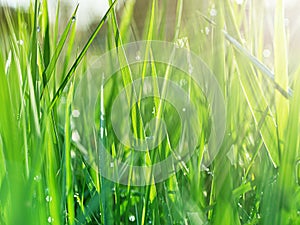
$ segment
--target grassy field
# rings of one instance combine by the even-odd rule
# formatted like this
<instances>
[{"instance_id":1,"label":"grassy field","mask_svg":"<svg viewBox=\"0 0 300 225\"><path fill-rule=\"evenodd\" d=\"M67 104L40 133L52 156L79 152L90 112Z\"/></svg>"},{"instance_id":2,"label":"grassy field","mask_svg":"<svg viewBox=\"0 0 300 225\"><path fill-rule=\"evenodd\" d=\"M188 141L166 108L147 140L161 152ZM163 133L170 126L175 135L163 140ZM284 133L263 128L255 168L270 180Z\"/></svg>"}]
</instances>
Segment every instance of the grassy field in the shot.
<instances>
[{"instance_id":1,"label":"grassy field","mask_svg":"<svg viewBox=\"0 0 300 225\"><path fill-rule=\"evenodd\" d=\"M0 31L0 224L155 224L236 225L240 224L289 225L300 224L300 174L299 159L300 127L300 65L297 59L289 57L293 49L289 49L290 31L286 25L283 0L277 0L271 23L262 1L189 1L179 0L170 2L155 0L145 1L146 9L135 8L136 0L128 0L119 11L114 10L116 2L110 2L111 7L92 29L88 37L76 28L76 7L66 23L61 21L59 3L54 23L50 23L46 0L31 3L28 13L18 8L14 14L7 8L3 7ZM128 48L128 43L135 43L145 39L143 50L137 49L134 56L130 55L133 47ZM152 165L162 162L159 176ZM137 21L135 14L144 14L144 19ZM167 167L163 161L171 158L171 165ZM178 67L174 67L174 60L179 54ZM129 132L133 136L123 143ZM172 95L172 90L181 89ZM115 107L118 97L120 105Z\"/></svg>"}]
</instances>

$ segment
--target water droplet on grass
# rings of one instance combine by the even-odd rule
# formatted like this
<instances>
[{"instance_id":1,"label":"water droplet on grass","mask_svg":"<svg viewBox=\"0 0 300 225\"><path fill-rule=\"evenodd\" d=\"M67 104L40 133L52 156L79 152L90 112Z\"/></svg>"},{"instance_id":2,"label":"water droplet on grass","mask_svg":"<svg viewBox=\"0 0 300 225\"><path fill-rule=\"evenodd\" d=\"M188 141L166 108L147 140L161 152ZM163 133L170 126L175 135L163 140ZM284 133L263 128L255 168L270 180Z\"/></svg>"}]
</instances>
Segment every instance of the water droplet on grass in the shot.
<instances>
[{"instance_id":1,"label":"water droplet on grass","mask_svg":"<svg viewBox=\"0 0 300 225\"><path fill-rule=\"evenodd\" d=\"M10 67L11 63L12 55L11 51L9 51L8 58L6 61L5 67L5 71L7 74Z\"/></svg>"},{"instance_id":2,"label":"water droplet on grass","mask_svg":"<svg viewBox=\"0 0 300 225\"><path fill-rule=\"evenodd\" d=\"M130 222L134 222L135 221L135 217L136 216L133 215L129 216L129 220Z\"/></svg>"},{"instance_id":3,"label":"water droplet on grass","mask_svg":"<svg viewBox=\"0 0 300 225\"><path fill-rule=\"evenodd\" d=\"M152 114L155 114L156 112L156 110L155 105L152 110Z\"/></svg>"},{"instance_id":4,"label":"water droplet on grass","mask_svg":"<svg viewBox=\"0 0 300 225\"><path fill-rule=\"evenodd\" d=\"M192 74L194 69L192 65L189 65L189 74Z\"/></svg>"},{"instance_id":5,"label":"water droplet on grass","mask_svg":"<svg viewBox=\"0 0 300 225\"><path fill-rule=\"evenodd\" d=\"M77 130L74 130L72 133L72 139L75 143L76 142L80 141L80 136Z\"/></svg>"},{"instance_id":6,"label":"water droplet on grass","mask_svg":"<svg viewBox=\"0 0 300 225\"><path fill-rule=\"evenodd\" d=\"M178 48L184 48L186 45L188 40L187 37L182 37L184 38L180 38L175 41L175 47Z\"/></svg>"},{"instance_id":7,"label":"water droplet on grass","mask_svg":"<svg viewBox=\"0 0 300 225\"><path fill-rule=\"evenodd\" d=\"M217 10L213 8L210 10L210 14L213 18L214 17L217 15Z\"/></svg>"},{"instance_id":8,"label":"water droplet on grass","mask_svg":"<svg viewBox=\"0 0 300 225\"><path fill-rule=\"evenodd\" d=\"M72 22L75 22L76 21L76 17L74 15L72 18Z\"/></svg>"},{"instance_id":9,"label":"water droplet on grass","mask_svg":"<svg viewBox=\"0 0 300 225\"><path fill-rule=\"evenodd\" d=\"M17 42L18 44L22 46L24 43L25 42L21 39L18 41Z\"/></svg>"},{"instance_id":10,"label":"water droplet on grass","mask_svg":"<svg viewBox=\"0 0 300 225\"><path fill-rule=\"evenodd\" d=\"M40 175L36 175L34 178L34 181L39 182L41 180L41 176Z\"/></svg>"},{"instance_id":11,"label":"water droplet on grass","mask_svg":"<svg viewBox=\"0 0 300 225\"><path fill-rule=\"evenodd\" d=\"M49 222L47 223L52 223L54 220L50 215L47 220Z\"/></svg>"},{"instance_id":12,"label":"water droplet on grass","mask_svg":"<svg viewBox=\"0 0 300 225\"><path fill-rule=\"evenodd\" d=\"M141 59L140 52L137 52L136 55L135 59L138 61L142 60Z\"/></svg>"},{"instance_id":13,"label":"water droplet on grass","mask_svg":"<svg viewBox=\"0 0 300 225\"><path fill-rule=\"evenodd\" d=\"M72 117L77 118L80 116L80 111L78 110L73 110L72 113Z\"/></svg>"},{"instance_id":14,"label":"water droplet on grass","mask_svg":"<svg viewBox=\"0 0 300 225\"><path fill-rule=\"evenodd\" d=\"M185 79L181 79L179 84L181 85L179 86L183 86L187 84L187 81Z\"/></svg>"},{"instance_id":15,"label":"water droplet on grass","mask_svg":"<svg viewBox=\"0 0 300 225\"><path fill-rule=\"evenodd\" d=\"M46 200L47 202L51 202L52 201L52 197L48 195L47 197L46 195Z\"/></svg>"},{"instance_id":16,"label":"water droplet on grass","mask_svg":"<svg viewBox=\"0 0 300 225\"><path fill-rule=\"evenodd\" d=\"M268 49L264 49L263 52L263 57L265 58L269 58L271 55L271 51Z\"/></svg>"},{"instance_id":17,"label":"water droplet on grass","mask_svg":"<svg viewBox=\"0 0 300 225\"><path fill-rule=\"evenodd\" d=\"M284 20L284 24L287 28L289 26L290 22L291 21L287 18L285 18Z\"/></svg>"},{"instance_id":18,"label":"water droplet on grass","mask_svg":"<svg viewBox=\"0 0 300 225\"><path fill-rule=\"evenodd\" d=\"M41 29L40 26L37 26L37 32L39 33Z\"/></svg>"},{"instance_id":19,"label":"water droplet on grass","mask_svg":"<svg viewBox=\"0 0 300 225\"><path fill-rule=\"evenodd\" d=\"M210 31L211 30L207 27L205 27L205 34L208 35L209 35Z\"/></svg>"},{"instance_id":20,"label":"water droplet on grass","mask_svg":"<svg viewBox=\"0 0 300 225\"><path fill-rule=\"evenodd\" d=\"M76 158L76 152L73 150L71 150L71 158L74 158L72 159Z\"/></svg>"}]
</instances>

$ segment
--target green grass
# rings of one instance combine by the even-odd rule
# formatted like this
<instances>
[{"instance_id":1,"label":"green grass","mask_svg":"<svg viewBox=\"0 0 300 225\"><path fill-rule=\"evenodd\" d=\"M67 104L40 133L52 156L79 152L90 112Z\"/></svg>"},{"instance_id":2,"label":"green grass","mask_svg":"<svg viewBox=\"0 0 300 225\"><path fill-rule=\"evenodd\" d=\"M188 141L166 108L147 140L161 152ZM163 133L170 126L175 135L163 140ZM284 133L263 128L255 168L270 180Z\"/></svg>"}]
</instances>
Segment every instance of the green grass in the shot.
<instances>
[{"instance_id":1,"label":"green grass","mask_svg":"<svg viewBox=\"0 0 300 225\"><path fill-rule=\"evenodd\" d=\"M300 63L295 71L289 70L289 62L296 60L288 58L289 34L284 22L283 0L277 0L274 12L274 35L266 41L268 15L261 2L251 1L238 5L232 1L164 1L152 0L145 3L145 23L141 29L135 16L137 0L128 0L122 9L116 10L115 3L110 0L111 7L94 28L88 37L76 28L78 6L74 8L65 23L60 21L60 4L58 4L54 23L50 23L47 2L35 0L27 12L17 8L14 12L4 6L0 31L0 224L175 224L250 224L279 224L300 224L299 165L300 123ZM101 175L103 167L117 167L118 160L134 165L152 165L172 155L178 159L178 153L174 150L180 145L181 132L186 126L172 105L162 99L167 96L170 87L167 82L158 85L157 76L174 81L186 92L196 109L200 124L193 124L192 128L197 132L197 146L190 160L178 163L179 171L162 182L156 182L152 169L145 175L150 185L133 186L139 175L131 167L126 185L112 181ZM187 74L169 64L153 61L157 53L151 45L151 40L169 41L181 45L201 58L218 81L226 107L226 132L219 152L210 165L204 166L200 163L211 160L207 150L212 126L210 103L204 93ZM149 76L153 83L153 92L162 98L150 97L141 100L143 89L127 89L124 104L133 104L130 111L131 130L135 138L144 139L151 135L150 120L156 117L165 121L167 133L163 140L159 122L154 123L153 131L159 134L156 138L162 142L154 149L139 153L130 146L124 146L113 130L111 116L117 113L112 108L114 101L125 86L140 78L143 84ZM93 59L116 48L117 57L107 54L106 71L113 70L118 59L120 68L105 84L101 73L92 83L100 81L94 119L89 113L80 112L80 124L77 128L76 104L88 104L89 88L85 86L83 94L76 92L86 79ZM126 50L126 43L147 39L144 55L145 60L131 65ZM263 51L269 41L273 43L272 61L263 58ZM101 154L104 146L113 158L111 162L105 161ZM192 151L187 144L179 148L183 152ZM124 118L118 126L122 131L128 118ZM187 53L183 61L190 63L191 54ZM76 130L81 131L80 140L76 140ZM170 20L170 4L175 4ZM175 55L170 54L170 62ZM134 105L134 99L140 100ZM94 128L90 122L96 123Z\"/></svg>"}]
</instances>

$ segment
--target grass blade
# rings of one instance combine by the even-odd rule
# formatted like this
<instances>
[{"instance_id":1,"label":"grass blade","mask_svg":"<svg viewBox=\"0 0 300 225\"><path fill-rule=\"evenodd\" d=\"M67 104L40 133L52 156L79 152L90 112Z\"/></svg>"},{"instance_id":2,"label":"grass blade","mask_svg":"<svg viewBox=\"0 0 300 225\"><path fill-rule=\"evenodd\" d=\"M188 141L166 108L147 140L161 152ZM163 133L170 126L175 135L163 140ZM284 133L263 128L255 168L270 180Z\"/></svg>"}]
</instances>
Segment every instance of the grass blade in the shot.
<instances>
[{"instance_id":1,"label":"grass blade","mask_svg":"<svg viewBox=\"0 0 300 225\"><path fill-rule=\"evenodd\" d=\"M43 72L43 84L45 88L47 84L51 77L51 75L57 65L57 62L60 55L64 46L70 30L72 26L73 22L73 18L75 18L79 5L77 5L76 8L73 13L71 18L70 18L66 27L60 39L53 55L49 63L50 64L45 64L45 69ZM47 28L46 33L48 29L48 33L49 32L49 28L47 25Z\"/></svg>"},{"instance_id":2,"label":"grass blade","mask_svg":"<svg viewBox=\"0 0 300 225\"><path fill-rule=\"evenodd\" d=\"M285 28L284 19L284 9L283 0L276 0L275 18L275 22L274 24L275 28L274 39L274 63L275 77L275 81L284 91L288 91L289 83L288 73L287 50L287 44ZM282 149L281 141L284 140L284 136L285 130L287 123L287 116L289 113L289 105L288 100L282 97L280 93L276 92L275 95L276 113L276 117L278 129L279 141L279 147Z\"/></svg>"},{"instance_id":3,"label":"grass blade","mask_svg":"<svg viewBox=\"0 0 300 225\"><path fill-rule=\"evenodd\" d=\"M49 109L50 110L51 110L61 95L64 89L67 85L72 77L76 69L85 55L91 44L96 37L101 28L117 1L117 0L113 2L109 8L106 13L101 20L93 33L90 37L82 50L72 66L66 76L58 89L55 94L50 104Z\"/></svg>"},{"instance_id":4,"label":"grass blade","mask_svg":"<svg viewBox=\"0 0 300 225\"><path fill-rule=\"evenodd\" d=\"M74 202L73 183L73 175L71 157L71 118L72 110L71 112L72 107L71 106L73 98L74 85L72 83L67 97L67 101L65 115L65 168L66 190L67 206L68 224L72 225L75 224L75 206Z\"/></svg>"}]
</instances>

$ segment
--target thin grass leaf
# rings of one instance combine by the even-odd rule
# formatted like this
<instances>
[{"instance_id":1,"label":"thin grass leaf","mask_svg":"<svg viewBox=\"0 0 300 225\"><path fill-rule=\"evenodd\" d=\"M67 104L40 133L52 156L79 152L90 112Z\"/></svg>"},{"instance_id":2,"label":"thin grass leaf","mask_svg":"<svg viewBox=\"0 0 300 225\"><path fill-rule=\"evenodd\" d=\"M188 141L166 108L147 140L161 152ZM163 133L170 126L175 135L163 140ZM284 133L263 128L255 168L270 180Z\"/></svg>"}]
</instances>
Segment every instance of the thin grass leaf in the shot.
<instances>
[{"instance_id":1,"label":"thin grass leaf","mask_svg":"<svg viewBox=\"0 0 300 225\"><path fill-rule=\"evenodd\" d=\"M266 147L269 155L275 167L279 166L279 153L277 144L276 126L275 119L265 98L257 77L254 72L253 68L245 63L244 59L237 56L236 61L237 59L239 69L238 73L244 94L256 125L258 128L260 127L259 131Z\"/></svg>"},{"instance_id":2,"label":"thin grass leaf","mask_svg":"<svg viewBox=\"0 0 300 225\"><path fill-rule=\"evenodd\" d=\"M230 41L233 45L240 53L244 55L251 61L253 65L259 69L272 83L277 90L281 93L281 95L287 98L292 95L292 91L290 89L287 91L283 88L275 81L274 74L262 63L254 56L248 51L235 39L225 31L223 31L224 34L228 41Z\"/></svg>"},{"instance_id":3,"label":"thin grass leaf","mask_svg":"<svg viewBox=\"0 0 300 225\"><path fill-rule=\"evenodd\" d=\"M271 207L266 219L267 223L272 222L272 224L284 225L287 224L298 224L300 220L296 210L298 205L297 191L299 191L299 187L297 183L297 156L299 152L300 128L300 110L299 106L300 98L300 80L299 73L295 80L296 87L293 98L289 101L290 112L287 123L287 127L285 128L284 141L285 139L283 153L281 163L279 170L279 177L274 191L274 195L270 197L269 201L273 201L275 204Z\"/></svg>"},{"instance_id":4,"label":"thin grass leaf","mask_svg":"<svg viewBox=\"0 0 300 225\"><path fill-rule=\"evenodd\" d=\"M275 82L287 93L289 86L288 69L287 48L287 44L285 27L284 18L284 9L283 0L276 0L275 18L274 29L275 29L274 34L274 60ZM288 100L280 95L281 94L277 92L275 93L276 115L278 133L280 141L279 147L282 149L281 140L284 140L285 129L287 122L287 116L289 113L289 105Z\"/></svg>"},{"instance_id":5,"label":"thin grass leaf","mask_svg":"<svg viewBox=\"0 0 300 225\"><path fill-rule=\"evenodd\" d=\"M71 105L73 100L74 85L72 84L71 84L67 98L67 101L65 113L65 167L66 190L67 206L68 224L72 225L75 224L75 205L74 201L73 184L73 172L71 154L71 119L72 109Z\"/></svg>"},{"instance_id":6,"label":"thin grass leaf","mask_svg":"<svg viewBox=\"0 0 300 225\"><path fill-rule=\"evenodd\" d=\"M39 78L38 73L37 62L38 58L37 54L38 54L37 34L38 30L37 20L38 22L38 14L39 4L37 0L35 0L34 5L33 25L32 35L30 49L30 53L28 57L29 57L31 65L30 70L32 74L32 79L33 89L35 94L34 103L31 103L37 106L37 109L39 109L39 105L38 101L36 101L38 98L38 91L37 82Z\"/></svg>"},{"instance_id":7,"label":"thin grass leaf","mask_svg":"<svg viewBox=\"0 0 300 225\"><path fill-rule=\"evenodd\" d=\"M132 22L136 0L130 0L126 2L126 5L124 2L124 10L122 15L122 19L120 22L120 33L122 34L126 34L131 28L132 30ZM124 35L123 37L123 41L126 42L130 37L130 35Z\"/></svg>"},{"instance_id":8,"label":"thin grass leaf","mask_svg":"<svg viewBox=\"0 0 300 225\"><path fill-rule=\"evenodd\" d=\"M51 36L50 38L49 17L48 12L47 1L43 1L43 12L44 12L42 16L43 24L44 28L45 26L44 39L43 54L44 64L44 68L47 68L49 64L50 60L51 49L50 48L50 42Z\"/></svg>"},{"instance_id":9,"label":"thin grass leaf","mask_svg":"<svg viewBox=\"0 0 300 225\"><path fill-rule=\"evenodd\" d=\"M60 97L64 89L67 85L72 77L76 69L85 55L91 44L96 37L98 33L103 25L108 16L112 10L117 1L118 0L115 0L111 5L97 26L93 33L90 37L82 50L72 66L66 76L58 89L55 94L49 106L49 110L51 110L55 104L56 102Z\"/></svg>"},{"instance_id":10,"label":"thin grass leaf","mask_svg":"<svg viewBox=\"0 0 300 225\"><path fill-rule=\"evenodd\" d=\"M73 23L73 18L75 18L79 5L77 5L71 17L68 22L67 26L66 26L62 35L59 41L52 57L49 63L50 64L45 64L45 69L43 72L43 84L45 88L48 82L51 78L51 74L52 74L57 65L57 62L60 55L64 46ZM49 33L49 28L47 25L46 31L47 33L47 29ZM50 50L50 48L47 44L47 47L49 48L48 52Z\"/></svg>"}]
</instances>

